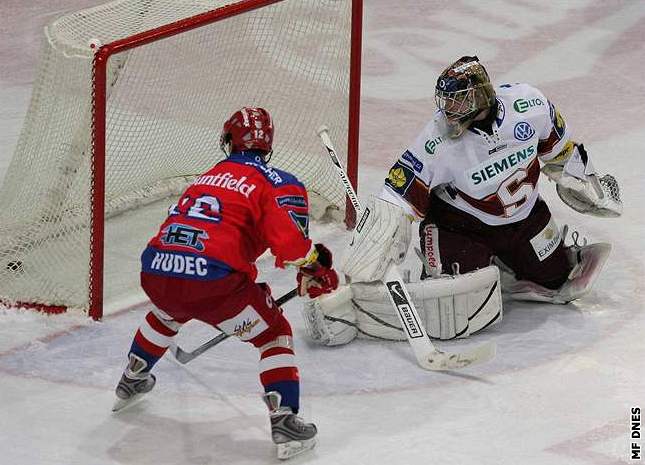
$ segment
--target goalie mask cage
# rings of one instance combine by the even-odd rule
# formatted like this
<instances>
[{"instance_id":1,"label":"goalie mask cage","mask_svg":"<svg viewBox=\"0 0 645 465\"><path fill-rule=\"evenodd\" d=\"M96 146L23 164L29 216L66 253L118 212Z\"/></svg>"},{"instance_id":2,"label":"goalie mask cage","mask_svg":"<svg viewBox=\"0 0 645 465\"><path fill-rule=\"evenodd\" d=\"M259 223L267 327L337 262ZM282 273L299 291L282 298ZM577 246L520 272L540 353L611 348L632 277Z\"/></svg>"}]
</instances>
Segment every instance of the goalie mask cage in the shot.
<instances>
[{"instance_id":1,"label":"goalie mask cage","mask_svg":"<svg viewBox=\"0 0 645 465\"><path fill-rule=\"evenodd\" d=\"M315 132L324 123L339 143L339 153L348 154L346 164L351 179L356 185L357 169L362 0L245 0L234 3L218 0L119 0L57 18L45 28L43 50L28 112L16 150L0 192L0 302L9 306L31 307L53 313L80 308L98 320L103 314L104 300L121 300L139 288L140 253L166 214L167 208L193 179L223 157L218 140L224 121L241 106L260 106L270 111L276 128L272 165L294 173L306 186L311 197L313 217L324 215L351 223L352 208L346 208L345 192Z\"/></svg>"}]
</instances>

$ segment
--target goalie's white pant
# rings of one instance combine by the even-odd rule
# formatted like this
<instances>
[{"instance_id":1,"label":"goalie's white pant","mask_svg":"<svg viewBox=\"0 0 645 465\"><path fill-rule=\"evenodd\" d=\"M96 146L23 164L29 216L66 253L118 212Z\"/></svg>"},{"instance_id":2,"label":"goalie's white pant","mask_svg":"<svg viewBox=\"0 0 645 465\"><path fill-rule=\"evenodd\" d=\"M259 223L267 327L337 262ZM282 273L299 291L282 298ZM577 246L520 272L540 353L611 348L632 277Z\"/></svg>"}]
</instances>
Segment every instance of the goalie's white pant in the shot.
<instances>
[{"instance_id":1,"label":"goalie's white pant","mask_svg":"<svg viewBox=\"0 0 645 465\"><path fill-rule=\"evenodd\" d=\"M463 338L501 321L503 313L498 269L494 265L462 275L447 276L406 284L425 327L430 337L442 339ZM385 340L405 340L398 318L389 300L386 290L381 282L359 283L340 287L336 292L305 302L303 312L307 334L314 341L329 346L347 344L357 337Z\"/></svg>"}]
</instances>

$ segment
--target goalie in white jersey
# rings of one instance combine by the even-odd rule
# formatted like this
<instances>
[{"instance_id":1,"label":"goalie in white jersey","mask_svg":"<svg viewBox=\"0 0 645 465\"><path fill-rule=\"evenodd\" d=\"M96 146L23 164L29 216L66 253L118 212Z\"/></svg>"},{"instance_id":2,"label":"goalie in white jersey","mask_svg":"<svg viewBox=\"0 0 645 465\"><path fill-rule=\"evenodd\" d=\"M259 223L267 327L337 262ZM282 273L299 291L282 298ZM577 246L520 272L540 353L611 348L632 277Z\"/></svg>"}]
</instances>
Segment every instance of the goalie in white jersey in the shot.
<instances>
[{"instance_id":1,"label":"goalie in white jersey","mask_svg":"<svg viewBox=\"0 0 645 465\"><path fill-rule=\"evenodd\" d=\"M570 130L556 107L537 89L527 84L507 84L494 88L485 69L476 56L464 56L445 69L436 81L435 98L438 109L433 118L391 168L380 196L369 201L371 212L358 226L340 268L352 281L351 290L341 289L338 293L312 305L306 314L313 337L330 344L348 342L358 333L387 338L394 337L393 328L384 330L376 324L395 326L395 320L383 317L388 311L387 299L379 286L353 283L380 281L388 266L401 262L408 248L410 219L420 220L420 242L424 264L422 279L433 278L410 286L413 297L420 308L430 335L444 339L463 337L501 320L501 300L499 287L513 299L566 303L587 294L612 248L606 244L564 246L566 232L558 228L538 190L538 179L541 172L557 183L557 191L563 201L577 211L598 216L618 216L622 212L617 181L609 175L598 178L583 145L571 139ZM353 310L338 303L349 299ZM500 287L498 274L495 264L502 270ZM369 309L380 308L377 316ZM439 294L431 289L442 288ZM377 307L380 298L384 306Z\"/></svg>"}]
</instances>

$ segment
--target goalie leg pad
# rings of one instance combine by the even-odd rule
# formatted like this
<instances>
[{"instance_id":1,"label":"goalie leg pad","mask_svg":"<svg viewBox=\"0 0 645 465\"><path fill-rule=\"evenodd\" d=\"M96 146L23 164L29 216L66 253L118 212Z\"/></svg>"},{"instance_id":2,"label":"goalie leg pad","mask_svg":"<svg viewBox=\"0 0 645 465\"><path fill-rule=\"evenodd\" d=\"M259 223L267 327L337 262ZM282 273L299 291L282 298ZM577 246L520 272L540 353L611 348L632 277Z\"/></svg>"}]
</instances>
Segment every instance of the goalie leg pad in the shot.
<instances>
[{"instance_id":1,"label":"goalie leg pad","mask_svg":"<svg viewBox=\"0 0 645 465\"><path fill-rule=\"evenodd\" d=\"M424 285L422 289L424 312L426 316L426 328L431 336L441 339L466 338L470 335L487 327L498 323L502 320L503 312L499 271L496 266L489 266L468 273L452 276L443 276L437 279L423 281L418 285ZM432 301L438 302L435 306Z\"/></svg>"},{"instance_id":2,"label":"goalie leg pad","mask_svg":"<svg viewBox=\"0 0 645 465\"><path fill-rule=\"evenodd\" d=\"M406 284L430 337L441 339L465 338L474 333L501 321L503 314L499 270L494 265L468 273L454 276L443 275L438 278ZM361 338L394 341L406 340L395 311L390 302L386 288L381 282L359 283L340 287L338 291L308 301L304 304L303 313L307 335L314 341L327 346L347 344L357 337Z\"/></svg>"},{"instance_id":3,"label":"goalie leg pad","mask_svg":"<svg viewBox=\"0 0 645 465\"><path fill-rule=\"evenodd\" d=\"M350 342L357 336L356 313L351 303L352 292L349 286L342 286L336 291L305 302L302 311L307 335L315 342L328 346L344 345Z\"/></svg>"},{"instance_id":4,"label":"goalie leg pad","mask_svg":"<svg viewBox=\"0 0 645 465\"><path fill-rule=\"evenodd\" d=\"M352 239L345 251L339 269L352 278L353 281L368 282L381 280L391 263L400 264L405 257L411 237L410 228L411 221L402 208L371 195L353 233Z\"/></svg>"},{"instance_id":5,"label":"goalie leg pad","mask_svg":"<svg viewBox=\"0 0 645 465\"><path fill-rule=\"evenodd\" d=\"M501 321L503 314L499 270L494 265L468 273L454 276L443 276L406 285L429 334L433 338L444 339L463 338ZM394 340L404 340L404 336L400 328L399 322L389 301L386 290L381 283L352 283L351 288L355 305L359 310L357 321L359 332L358 336Z\"/></svg>"}]
</instances>

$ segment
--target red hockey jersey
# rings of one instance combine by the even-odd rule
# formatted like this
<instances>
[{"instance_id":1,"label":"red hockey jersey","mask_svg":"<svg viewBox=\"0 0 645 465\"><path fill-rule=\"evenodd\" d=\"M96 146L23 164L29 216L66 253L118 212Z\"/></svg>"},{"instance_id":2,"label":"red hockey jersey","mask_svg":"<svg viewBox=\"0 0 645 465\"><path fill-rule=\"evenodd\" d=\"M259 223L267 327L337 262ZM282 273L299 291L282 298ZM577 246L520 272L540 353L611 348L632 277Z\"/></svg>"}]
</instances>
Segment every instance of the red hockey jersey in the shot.
<instances>
[{"instance_id":1,"label":"red hockey jersey","mask_svg":"<svg viewBox=\"0 0 645 465\"><path fill-rule=\"evenodd\" d=\"M276 258L275 265L282 268L288 262L296 262L309 255L313 245L308 237L308 202L306 190L296 177L284 171L270 167L259 157L250 152L233 154L196 179L181 196L177 204L171 207L167 218L142 254L142 271L150 273L189 279L211 280L218 279L234 271L248 273L253 280L257 275L255 260L269 248Z\"/></svg>"}]
</instances>

